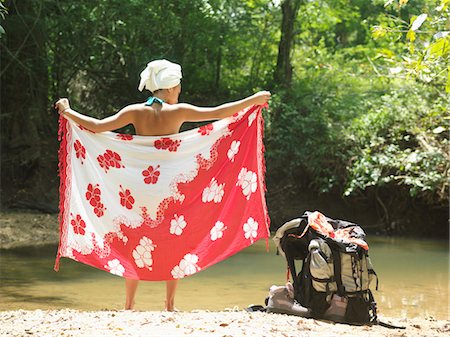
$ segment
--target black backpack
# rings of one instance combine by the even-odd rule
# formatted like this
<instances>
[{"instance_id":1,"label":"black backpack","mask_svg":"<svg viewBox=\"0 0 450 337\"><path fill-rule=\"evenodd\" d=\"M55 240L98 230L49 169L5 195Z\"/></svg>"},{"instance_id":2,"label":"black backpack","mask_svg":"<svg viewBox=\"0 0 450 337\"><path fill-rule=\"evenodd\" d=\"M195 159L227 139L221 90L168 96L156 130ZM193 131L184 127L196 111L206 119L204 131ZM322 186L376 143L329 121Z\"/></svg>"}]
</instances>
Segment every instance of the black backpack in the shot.
<instances>
[{"instance_id":1,"label":"black backpack","mask_svg":"<svg viewBox=\"0 0 450 337\"><path fill-rule=\"evenodd\" d=\"M292 274L295 299L303 306L312 310L312 317L354 324L371 324L377 322L376 303L369 287L374 278L376 278L376 289L378 289L378 279L370 261L368 253L368 247L362 248L360 243L365 243L365 233L359 225L345 221L330 219L317 212L305 212L303 216L284 224L277 232L274 239L278 247L278 251L286 257L288 268L288 274ZM317 213L332 227L332 232L324 233L314 229L308 222L308 217ZM297 274L295 260L302 260L302 270ZM346 234L346 240L334 234Z\"/></svg>"}]
</instances>

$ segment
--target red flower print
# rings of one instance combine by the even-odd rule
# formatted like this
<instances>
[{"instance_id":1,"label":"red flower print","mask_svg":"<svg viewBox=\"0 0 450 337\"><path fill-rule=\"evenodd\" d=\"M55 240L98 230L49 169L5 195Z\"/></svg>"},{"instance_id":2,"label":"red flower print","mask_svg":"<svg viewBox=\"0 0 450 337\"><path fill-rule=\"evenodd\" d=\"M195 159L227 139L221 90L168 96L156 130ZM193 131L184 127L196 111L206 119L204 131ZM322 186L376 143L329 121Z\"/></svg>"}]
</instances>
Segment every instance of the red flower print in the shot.
<instances>
[{"instance_id":1,"label":"red flower print","mask_svg":"<svg viewBox=\"0 0 450 337\"><path fill-rule=\"evenodd\" d=\"M103 168L105 171L106 174L109 169L109 163L102 154L97 157L97 160L101 168Z\"/></svg>"},{"instance_id":2,"label":"red flower print","mask_svg":"<svg viewBox=\"0 0 450 337\"><path fill-rule=\"evenodd\" d=\"M207 135L209 135L213 129L213 124L209 124L199 127L198 131L202 136Z\"/></svg>"},{"instance_id":3,"label":"red flower print","mask_svg":"<svg viewBox=\"0 0 450 337\"><path fill-rule=\"evenodd\" d=\"M74 232L77 234L84 235L85 233L86 224L79 214L77 214L75 218L71 220L71 224L73 227Z\"/></svg>"},{"instance_id":4,"label":"red flower print","mask_svg":"<svg viewBox=\"0 0 450 337\"><path fill-rule=\"evenodd\" d=\"M110 150L106 150L106 151L103 156L104 156L105 159L110 167L120 168L122 167L121 162L121 158L119 154Z\"/></svg>"},{"instance_id":5,"label":"red flower print","mask_svg":"<svg viewBox=\"0 0 450 337\"><path fill-rule=\"evenodd\" d=\"M87 189L87 191L85 195L87 200L88 200L90 205L93 207L94 211L95 214L99 217L103 216L106 209L103 203L101 203L101 191L98 184L94 185L90 184L88 184Z\"/></svg>"},{"instance_id":6,"label":"red flower print","mask_svg":"<svg viewBox=\"0 0 450 337\"><path fill-rule=\"evenodd\" d=\"M97 206L94 207L94 212L98 218L99 217L100 217L104 215L104 212L106 209L102 203L98 203Z\"/></svg>"},{"instance_id":7,"label":"red flower print","mask_svg":"<svg viewBox=\"0 0 450 337\"><path fill-rule=\"evenodd\" d=\"M173 141L171 145L169 146L168 150L171 152L176 152L181 142L181 140L175 140L177 141Z\"/></svg>"},{"instance_id":8,"label":"red flower print","mask_svg":"<svg viewBox=\"0 0 450 337\"><path fill-rule=\"evenodd\" d=\"M167 149L168 150L171 152L176 152L181 142L181 140L173 140L167 137L165 137L155 141L154 144L155 148L165 150Z\"/></svg>"},{"instance_id":9,"label":"red flower print","mask_svg":"<svg viewBox=\"0 0 450 337\"><path fill-rule=\"evenodd\" d=\"M158 180L160 175L160 171L158 170L160 166L158 165L154 168L153 166L149 166L147 169L142 171L142 175L144 176L144 182L147 184L156 184Z\"/></svg>"},{"instance_id":10,"label":"red flower print","mask_svg":"<svg viewBox=\"0 0 450 337\"><path fill-rule=\"evenodd\" d=\"M131 194L130 190L128 189L124 190L122 186L121 184L119 194L120 198L120 202L122 206L127 208L128 209L132 209L134 204L135 200Z\"/></svg>"},{"instance_id":11,"label":"red flower print","mask_svg":"<svg viewBox=\"0 0 450 337\"><path fill-rule=\"evenodd\" d=\"M119 154L110 150L106 150L106 151L103 155L99 155L97 158L98 164L99 162L100 167L104 169L106 174L108 172L109 168L121 168L125 167L121 162L121 158Z\"/></svg>"},{"instance_id":12,"label":"red flower print","mask_svg":"<svg viewBox=\"0 0 450 337\"><path fill-rule=\"evenodd\" d=\"M83 164L83 159L87 158L86 157L86 152L85 148L81 143L79 140L76 140L74 144L74 148L76 153L76 157L80 159L82 164Z\"/></svg>"},{"instance_id":13,"label":"red flower print","mask_svg":"<svg viewBox=\"0 0 450 337\"><path fill-rule=\"evenodd\" d=\"M95 186L91 184L88 184L87 189L87 191L85 195L87 200L89 201L93 199L100 201L100 198L101 192L99 188L99 186L97 183Z\"/></svg>"},{"instance_id":14,"label":"red flower print","mask_svg":"<svg viewBox=\"0 0 450 337\"><path fill-rule=\"evenodd\" d=\"M97 206L100 202L100 198L101 197L97 196L92 198L89 200L90 205L93 207Z\"/></svg>"},{"instance_id":15,"label":"red flower print","mask_svg":"<svg viewBox=\"0 0 450 337\"><path fill-rule=\"evenodd\" d=\"M116 137L121 140L128 141L133 140L133 135L127 134L117 134L117 136Z\"/></svg>"},{"instance_id":16,"label":"red flower print","mask_svg":"<svg viewBox=\"0 0 450 337\"><path fill-rule=\"evenodd\" d=\"M170 144L173 141L169 138L161 138L163 139L156 140L154 143L155 148L160 149L167 149Z\"/></svg>"}]
</instances>

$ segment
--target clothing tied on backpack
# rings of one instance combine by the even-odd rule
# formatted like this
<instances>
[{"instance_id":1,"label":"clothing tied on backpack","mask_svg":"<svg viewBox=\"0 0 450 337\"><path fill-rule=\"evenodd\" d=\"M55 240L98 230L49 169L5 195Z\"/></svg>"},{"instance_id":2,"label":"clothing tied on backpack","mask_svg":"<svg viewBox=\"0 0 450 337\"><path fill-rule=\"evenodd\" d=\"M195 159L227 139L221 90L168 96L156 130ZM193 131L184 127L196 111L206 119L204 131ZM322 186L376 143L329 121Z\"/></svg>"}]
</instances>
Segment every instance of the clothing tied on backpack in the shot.
<instances>
[{"instance_id":1,"label":"clothing tied on backpack","mask_svg":"<svg viewBox=\"0 0 450 337\"><path fill-rule=\"evenodd\" d=\"M302 217L291 221L282 226L277 232L274 239L280 253L286 258L288 266L288 274L292 274L295 300L302 306L309 309L313 317L326 319L341 322L360 324L369 324L376 321L376 305L371 291L369 287L376 276L368 254L369 247L365 241L365 234L361 227L356 224L340 220L331 219L318 212L306 212ZM302 260L302 270L297 274L295 260Z\"/></svg>"}]
</instances>

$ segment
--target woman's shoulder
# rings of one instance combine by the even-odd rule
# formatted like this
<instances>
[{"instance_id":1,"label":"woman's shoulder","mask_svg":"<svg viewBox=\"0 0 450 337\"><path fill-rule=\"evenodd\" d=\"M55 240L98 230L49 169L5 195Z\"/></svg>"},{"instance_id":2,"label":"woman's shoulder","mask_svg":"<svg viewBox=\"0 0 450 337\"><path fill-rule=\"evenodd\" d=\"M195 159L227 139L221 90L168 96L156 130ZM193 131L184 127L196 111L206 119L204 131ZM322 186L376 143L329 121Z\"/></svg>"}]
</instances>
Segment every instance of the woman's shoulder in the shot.
<instances>
[{"instance_id":1,"label":"woman's shoulder","mask_svg":"<svg viewBox=\"0 0 450 337\"><path fill-rule=\"evenodd\" d=\"M134 103L136 104L131 104L124 107L120 112L128 114L143 114L141 113L146 112L153 111L154 110L152 106L148 106L144 104L146 103Z\"/></svg>"},{"instance_id":2,"label":"woman's shoulder","mask_svg":"<svg viewBox=\"0 0 450 337\"><path fill-rule=\"evenodd\" d=\"M145 102L141 102L143 103L136 103L128 105L123 109L136 110L141 110L152 107L145 104Z\"/></svg>"},{"instance_id":3,"label":"woman's shoulder","mask_svg":"<svg viewBox=\"0 0 450 337\"><path fill-rule=\"evenodd\" d=\"M196 108L198 108L197 107L191 104L187 103L176 103L178 104L167 105L169 110L176 111L180 111L192 110Z\"/></svg>"}]
</instances>

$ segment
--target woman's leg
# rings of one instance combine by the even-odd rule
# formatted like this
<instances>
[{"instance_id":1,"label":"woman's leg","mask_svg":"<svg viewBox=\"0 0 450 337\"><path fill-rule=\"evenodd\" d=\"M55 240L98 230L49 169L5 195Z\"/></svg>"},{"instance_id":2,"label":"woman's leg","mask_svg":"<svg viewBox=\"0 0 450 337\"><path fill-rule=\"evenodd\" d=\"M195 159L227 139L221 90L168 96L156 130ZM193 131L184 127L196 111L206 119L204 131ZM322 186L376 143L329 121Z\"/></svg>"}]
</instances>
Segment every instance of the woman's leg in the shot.
<instances>
[{"instance_id":1,"label":"woman's leg","mask_svg":"<svg viewBox=\"0 0 450 337\"><path fill-rule=\"evenodd\" d=\"M137 280L125 278L126 293L126 297L125 310L133 310L134 308L135 301L134 300L138 284L139 281Z\"/></svg>"},{"instance_id":2,"label":"woman's leg","mask_svg":"<svg viewBox=\"0 0 450 337\"><path fill-rule=\"evenodd\" d=\"M178 280L168 280L170 281L166 281L166 305L165 310L170 311L174 311L174 302L175 294L178 282Z\"/></svg>"}]
</instances>

